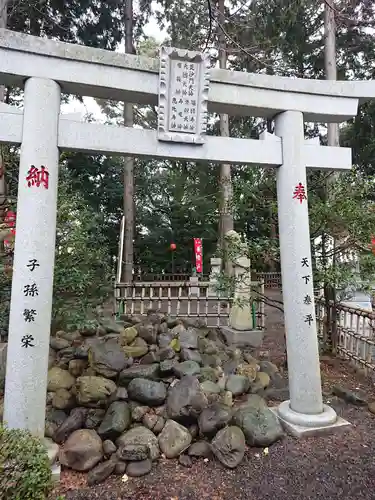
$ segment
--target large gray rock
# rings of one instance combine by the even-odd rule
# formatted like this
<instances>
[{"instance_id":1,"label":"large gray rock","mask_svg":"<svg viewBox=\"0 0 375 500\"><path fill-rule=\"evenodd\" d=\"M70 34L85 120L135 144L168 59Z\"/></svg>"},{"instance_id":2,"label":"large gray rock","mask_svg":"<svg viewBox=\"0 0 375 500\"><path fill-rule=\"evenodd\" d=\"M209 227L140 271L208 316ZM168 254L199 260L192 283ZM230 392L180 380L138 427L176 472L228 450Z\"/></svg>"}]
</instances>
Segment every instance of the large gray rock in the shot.
<instances>
[{"instance_id":1,"label":"large gray rock","mask_svg":"<svg viewBox=\"0 0 375 500\"><path fill-rule=\"evenodd\" d=\"M258 362L260 369L260 371L267 373L270 377L272 379L275 374L280 372L277 366L271 362L269 361L261 361L259 362Z\"/></svg>"},{"instance_id":2,"label":"large gray rock","mask_svg":"<svg viewBox=\"0 0 375 500\"><path fill-rule=\"evenodd\" d=\"M227 425L230 421L232 417L232 409L219 403L215 403L208 407L204 409L200 415L198 421L199 428L201 433L208 436L212 436L216 434L216 432Z\"/></svg>"},{"instance_id":3,"label":"large gray rock","mask_svg":"<svg viewBox=\"0 0 375 500\"><path fill-rule=\"evenodd\" d=\"M140 445L142 444L132 445L131 444L120 447L117 453L117 456L120 460L125 461L140 461L148 459L151 451L147 445Z\"/></svg>"},{"instance_id":4,"label":"large gray rock","mask_svg":"<svg viewBox=\"0 0 375 500\"><path fill-rule=\"evenodd\" d=\"M200 365L202 365L202 358L199 352L195 350L187 348L182 348L180 354L180 358L184 361L194 361Z\"/></svg>"},{"instance_id":5,"label":"large gray rock","mask_svg":"<svg viewBox=\"0 0 375 500\"><path fill-rule=\"evenodd\" d=\"M116 322L113 318L109 317L101 317L99 321L100 321L101 326L105 329L107 333L115 333L119 334L123 332L124 330L123 324Z\"/></svg>"},{"instance_id":6,"label":"large gray rock","mask_svg":"<svg viewBox=\"0 0 375 500\"><path fill-rule=\"evenodd\" d=\"M139 337L137 337L132 344L124 346L123 347L124 352L125 352L128 357L136 358L140 358L147 354L148 352L148 345L145 340Z\"/></svg>"},{"instance_id":7,"label":"large gray rock","mask_svg":"<svg viewBox=\"0 0 375 500\"><path fill-rule=\"evenodd\" d=\"M67 414L63 410L59 410L53 408L47 409L46 413L45 428L45 436L49 438L54 438L57 430L67 418Z\"/></svg>"},{"instance_id":8,"label":"large gray rock","mask_svg":"<svg viewBox=\"0 0 375 500\"><path fill-rule=\"evenodd\" d=\"M50 340L50 347L55 350L57 351L63 349L65 349L71 346L71 344L68 340L61 338L55 337L51 337Z\"/></svg>"},{"instance_id":9,"label":"large gray rock","mask_svg":"<svg viewBox=\"0 0 375 500\"><path fill-rule=\"evenodd\" d=\"M201 369L199 365L199 364L194 361L185 361L181 363L180 363L175 366L173 370L176 376L180 378L184 377L185 376L192 376L197 375L200 373Z\"/></svg>"},{"instance_id":10,"label":"large gray rock","mask_svg":"<svg viewBox=\"0 0 375 500\"><path fill-rule=\"evenodd\" d=\"M88 471L101 461L103 457L103 448L101 439L94 430L81 429L74 432L65 443L63 448L60 449L59 457L60 463L64 466L80 472Z\"/></svg>"},{"instance_id":11,"label":"large gray rock","mask_svg":"<svg viewBox=\"0 0 375 500\"><path fill-rule=\"evenodd\" d=\"M146 365L142 364L133 366L126 369L120 372L118 384L122 386L127 386L131 380L136 378L140 378L152 380L157 380L159 373L159 363L154 363L156 364Z\"/></svg>"},{"instance_id":12,"label":"large gray rock","mask_svg":"<svg viewBox=\"0 0 375 500\"><path fill-rule=\"evenodd\" d=\"M158 438L159 446L161 450L167 458L175 458L178 456L190 446L192 439L192 437L187 429L173 420L168 420L165 425Z\"/></svg>"},{"instance_id":13,"label":"large gray rock","mask_svg":"<svg viewBox=\"0 0 375 500\"><path fill-rule=\"evenodd\" d=\"M219 394L221 391L221 389L218 384L215 383L208 380L201 383L201 387L203 391L206 395L215 394Z\"/></svg>"},{"instance_id":14,"label":"large gray rock","mask_svg":"<svg viewBox=\"0 0 375 500\"><path fill-rule=\"evenodd\" d=\"M216 383L219 379L219 377L218 370L212 367L208 366L203 366L200 373L198 379L202 382L208 380Z\"/></svg>"},{"instance_id":15,"label":"large gray rock","mask_svg":"<svg viewBox=\"0 0 375 500\"><path fill-rule=\"evenodd\" d=\"M173 340L173 336L171 334L167 333L163 333L158 336L158 344L160 348L164 348L168 347L172 340Z\"/></svg>"},{"instance_id":16,"label":"large gray rock","mask_svg":"<svg viewBox=\"0 0 375 500\"><path fill-rule=\"evenodd\" d=\"M152 351L150 352L141 358L140 363L143 364L148 365L160 362L160 357L157 352Z\"/></svg>"},{"instance_id":17,"label":"large gray rock","mask_svg":"<svg viewBox=\"0 0 375 500\"><path fill-rule=\"evenodd\" d=\"M101 437L104 440L108 439L113 440L117 439L124 431L128 429L131 423L131 417L129 405L123 401L115 401L110 405L98 430L98 433Z\"/></svg>"},{"instance_id":18,"label":"large gray rock","mask_svg":"<svg viewBox=\"0 0 375 500\"><path fill-rule=\"evenodd\" d=\"M84 428L90 429L94 429L98 427L101 423L104 418L106 412L105 409L98 408L100 409L90 409L88 410L84 426Z\"/></svg>"},{"instance_id":19,"label":"large gray rock","mask_svg":"<svg viewBox=\"0 0 375 500\"><path fill-rule=\"evenodd\" d=\"M48 372L47 392L55 392L60 389L65 389L69 390L73 386L75 382L75 378L66 370L60 368L54 365Z\"/></svg>"},{"instance_id":20,"label":"large gray rock","mask_svg":"<svg viewBox=\"0 0 375 500\"><path fill-rule=\"evenodd\" d=\"M114 454L117 450L117 448L115 444L110 440L106 440L104 441L103 442L103 451L105 456L108 457L109 457Z\"/></svg>"},{"instance_id":21,"label":"large gray rock","mask_svg":"<svg viewBox=\"0 0 375 500\"><path fill-rule=\"evenodd\" d=\"M66 389L60 389L55 392L53 397L52 400L52 406L57 409L65 410L69 410L73 408L75 404L75 398L73 394Z\"/></svg>"},{"instance_id":22,"label":"large gray rock","mask_svg":"<svg viewBox=\"0 0 375 500\"><path fill-rule=\"evenodd\" d=\"M209 457L211 454L211 449L210 444L206 441L198 441L190 445L188 450L188 454L189 456L198 457Z\"/></svg>"},{"instance_id":23,"label":"large gray rock","mask_svg":"<svg viewBox=\"0 0 375 500\"><path fill-rule=\"evenodd\" d=\"M198 339L199 331L194 328L190 328L182 330L179 334L180 345L182 349L183 348L198 349Z\"/></svg>"},{"instance_id":24,"label":"large gray rock","mask_svg":"<svg viewBox=\"0 0 375 500\"><path fill-rule=\"evenodd\" d=\"M114 471L116 464L115 460L108 460L99 464L91 470L88 474L87 478L87 482L88 486L92 486L100 483L107 479Z\"/></svg>"},{"instance_id":25,"label":"large gray rock","mask_svg":"<svg viewBox=\"0 0 375 500\"><path fill-rule=\"evenodd\" d=\"M185 376L178 382L174 386L169 388L167 399L167 413L169 418L177 420L184 420L189 417L197 418L200 414L208 405L208 401L200 386L198 379L195 377L189 376Z\"/></svg>"},{"instance_id":26,"label":"large gray rock","mask_svg":"<svg viewBox=\"0 0 375 500\"><path fill-rule=\"evenodd\" d=\"M141 422L149 410L149 406L143 406L133 401L130 402L132 420L135 422Z\"/></svg>"},{"instance_id":27,"label":"large gray rock","mask_svg":"<svg viewBox=\"0 0 375 500\"><path fill-rule=\"evenodd\" d=\"M89 351L90 356L91 366L96 373L107 378L115 378L119 372L129 365L128 360L120 346L117 342L111 341L110 341L92 346Z\"/></svg>"},{"instance_id":28,"label":"large gray rock","mask_svg":"<svg viewBox=\"0 0 375 500\"><path fill-rule=\"evenodd\" d=\"M173 326L170 326L171 328L170 334L174 337L175 337L186 331L186 329L184 325L180 323ZM171 325L171 323L168 324Z\"/></svg>"},{"instance_id":29,"label":"large gray rock","mask_svg":"<svg viewBox=\"0 0 375 500\"><path fill-rule=\"evenodd\" d=\"M69 366L68 366L70 374L75 377L80 377L86 369L88 365L87 361L83 359L74 359L69 362Z\"/></svg>"},{"instance_id":30,"label":"large gray rock","mask_svg":"<svg viewBox=\"0 0 375 500\"><path fill-rule=\"evenodd\" d=\"M126 432L117 439L116 444L119 449L127 445L144 445L148 447L151 459L155 460L159 457L160 453L158 442L158 440L152 431L142 426L138 426L133 428Z\"/></svg>"},{"instance_id":31,"label":"large gray rock","mask_svg":"<svg viewBox=\"0 0 375 500\"><path fill-rule=\"evenodd\" d=\"M68 365L71 360L75 358L75 347L68 347L56 352L56 363L60 368L64 369L64 370L68 368Z\"/></svg>"},{"instance_id":32,"label":"large gray rock","mask_svg":"<svg viewBox=\"0 0 375 500\"><path fill-rule=\"evenodd\" d=\"M176 353L172 347L168 346L167 347L161 348L158 352L158 354L160 361L169 360L174 358L176 354Z\"/></svg>"},{"instance_id":33,"label":"large gray rock","mask_svg":"<svg viewBox=\"0 0 375 500\"><path fill-rule=\"evenodd\" d=\"M139 477L143 476L147 474L151 471L152 467L152 463L150 459L135 462L131 462L127 465L126 472L128 476L133 477Z\"/></svg>"},{"instance_id":34,"label":"large gray rock","mask_svg":"<svg viewBox=\"0 0 375 500\"><path fill-rule=\"evenodd\" d=\"M135 326L136 329L138 333L139 337L146 341L149 345L154 344L156 344L157 340L157 330L155 326L150 323L145 323L147 324L140 324Z\"/></svg>"},{"instance_id":35,"label":"large gray rock","mask_svg":"<svg viewBox=\"0 0 375 500\"><path fill-rule=\"evenodd\" d=\"M283 434L283 431L278 419L272 411L264 404L245 404L238 408L234 414L233 419L233 423L242 429L245 435L246 441L249 446L253 446L266 447L282 438Z\"/></svg>"},{"instance_id":36,"label":"large gray rock","mask_svg":"<svg viewBox=\"0 0 375 500\"><path fill-rule=\"evenodd\" d=\"M245 448L245 435L239 427L231 426L220 430L216 435L211 444L212 451L218 460L225 466L229 468L234 468L240 464L244 456Z\"/></svg>"},{"instance_id":37,"label":"large gray rock","mask_svg":"<svg viewBox=\"0 0 375 500\"><path fill-rule=\"evenodd\" d=\"M230 391L235 396L240 395L245 393L249 390L250 386L250 382L248 378L246 376L240 375L229 375L228 379L226 383L226 390Z\"/></svg>"},{"instance_id":38,"label":"large gray rock","mask_svg":"<svg viewBox=\"0 0 375 500\"><path fill-rule=\"evenodd\" d=\"M115 383L112 381L102 377L92 376L82 376L77 379L75 387L76 397L79 404L83 406L93 406L107 402L110 397L115 393L117 388Z\"/></svg>"},{"instance_id":39,"label":"large gray rock","mask_svg":"<svg viewBox=\"0 0 375 500\"><path fill-rule=\"evenodd\" d=\"M367 405L367 401L365 393L355 392L351 391L343 386L335 385L332 389L332 393L338 397L351 404L358 406L363 406Z\"/></svg>"},{"instance_id":40,"label":"large gray rock","mask_svg":"<svg viewBox=\"0 0 375 500\"><path fill-rule=\"evenodd\" d=\"M135 340L138 335L138 332L134 325L123 330L120 335L119 340L120 345L124 346L125 345L129 345Z\"/></svg>"},{"instance_id":41,"label":"large gray rock","mask_svg":"<svg viewBox=\"0 0 375 500\"><path fill-rule=\"evenodd\" d=\"M178 363L177 359L167 359L163 361L162 360L159 366L160 372L160 373L162 376L166 376L172 373L175 367Z\"/></svg>"},{"instance_id":42,"label":"large gray rock","mask_svg":"<svg viewBox=\"0 0 375 500\"><path fill-rule=\"evenodd\" d=\"M82 428L84 425L87 413L87 410L83 408L76 408L71 411L69 416L62 423L57 429L53 437L54 441L57 443L62 443L70 435L75 431Z\"/></svg>"},{"instance_id":43,"label":"large gray rock","mask_svg":"<svg viewBox=\"0 0 375 500\"><path fill-rule=\"evenodd\" d=\"M159 406L163 404L167 396L167 392L164 383L141 378L137 378L132 380L129 384L128 388L128 392L130 399L138 401L145 404L149 406Z\"/></svg>"}]
</instances>

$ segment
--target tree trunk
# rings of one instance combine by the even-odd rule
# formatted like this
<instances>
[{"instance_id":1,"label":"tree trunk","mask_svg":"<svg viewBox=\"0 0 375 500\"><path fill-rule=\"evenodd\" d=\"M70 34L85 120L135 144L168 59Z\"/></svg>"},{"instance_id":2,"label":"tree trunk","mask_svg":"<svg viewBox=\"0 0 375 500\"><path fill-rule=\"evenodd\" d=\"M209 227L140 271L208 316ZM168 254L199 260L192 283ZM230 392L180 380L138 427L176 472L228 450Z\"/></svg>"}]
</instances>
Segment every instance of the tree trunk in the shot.
<instances>
[{"instance_id":1,"label":"tree trunk","mask_svg":"<svg viewBox=\"0 0 375 500\"><path fill-rule=\"evenodd\" d=\"M222 252L225 254L225 235L228 231L233 230L232 196L233 196L231 173L231 164L221 164L220 169L220 189L221 193L220 208L219 241ZM226 69L227 63L226 42L225 35L218 25L219 65L221 69ZM229 118L227 114L220 114L220 133L221 137L229 137ZM223 26L225 21L224 12L224 0L218 0L219 20L220 24ZM231 275L231 264L224 258L226 274Z\"/></svg>"},{"instance_id":2,"label":"tree trunk","mask_svg":"<svg viewBox=\"0 0 375 500\"><path fill-rule=\"evenodd\" d=\"M325 67L325 78L328 80L337 80L336 49L336 26L334 6L334 0L326 0L325 3L324 19L325 37L324 53ZM327 130L328 146L339 146L339 129L338 124L329 122Z\"/></svg>"},{"instance_id":3,"label":"tree trunk","mask_svg":"<svg viewBox=\"0 0 375 500\"><path fill-rule=\"evenodd\" d=\"M337 80L336 49L336 26L334 4L334 0L325 0L324 9L324 25L325 41L324 48L325 78L328 80ZM335 305L336 303L336 289L326 282L324 285L324 298L327 305L327 348L332 351L335 349L337 329L337 318ZM335 123L327 123L327 140L328 146L339 147L339 126ZM330 186L337 176L337 173L328 177L325 188L325 196L326 202L329 200ZM329 240L328 235L323 235L322 240L322 254L324 258L327 250L327 244ZM334 251L332 266L335 267L336 263L336 257ZM334 306L332 308L328 306L328 302L333 302ZM337 243L334 238L333 244L334 250ZM323 261L328 259L322 258Z\"/></svg>"},{"instance_id":4,"label":"tree trunk","mask_svg":"<svg viewBox=\"0 0 375 500\"><path fill-rule=\"evenodd\" d=\"M122 273L122 282L132 282L133 276L134 244L133 246L134 234L134 204L133 200L134 196L134 158L130 157L124 157L124 219L125 224L124 237L124 245ZM125 53L134 53L133 38L133 0L124 0L125 13ZM124 127L133 127L133 108L132 104L124 103Z\"/></svg>"}]
</instances>

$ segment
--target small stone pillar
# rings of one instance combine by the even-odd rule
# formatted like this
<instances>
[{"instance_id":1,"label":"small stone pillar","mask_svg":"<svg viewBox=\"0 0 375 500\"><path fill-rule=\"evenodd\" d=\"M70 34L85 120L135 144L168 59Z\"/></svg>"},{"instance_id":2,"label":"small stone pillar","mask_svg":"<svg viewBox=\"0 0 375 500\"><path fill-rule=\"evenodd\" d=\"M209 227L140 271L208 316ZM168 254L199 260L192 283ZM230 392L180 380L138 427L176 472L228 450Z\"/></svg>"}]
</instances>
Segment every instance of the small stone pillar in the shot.
<instances>
[{"instance_id":1,"label":"small stone pillar","mask_svg":"<svg viewBox=\"0 0 375 500\"><path fill-rule=\"evenodd\" d=\"M60 87L55 81L39 78L30 78L25 83L24 102L23 133L20 154L16 232L9 328L4 407L4 420L9 428L27 429L36 436L44 437L47 380L52 303L55 248L59 152L58 150L58 129L60 109Z\"/></svg>"},{"instance_id":2,"label":"small stone pillar","mask_svg":"<svg viewBox=\"0 0 375 500\"><path fill-rule=\"evenodd\" d=\"M230 312L229 323L232 328L239 331L248 331L253 329L256 325L253 324L251 305L251 278L250 259L244 256L239 258L233 263L234 269L235 281L234 302Z\"/></svg>"},{"instance_id":3,"label":"small stone pillar","mask_svg":"<svg viewBox=\"0 0 375 500\"><path fill-rule=\"evenodd\" d=\"M211 269L211 270L209 278L209 285L208 296L212 297L216 297L220 295L219 294L216 288L218 283L217 276L221 274L222 259L213 257L210 259Z\"/></svg>"},{"instance_id":4,"label":"small stone pillar","mask_svg":"<svg viewBox=\"0 0 375 500\"><path fill-rule=\"evenodd\" d=\"M248 247L242 243L239 235L234 231L229 231L225 236L229 243L228 247L231 252L240 255L234 257L232 263L234 271L235 281L235 286L232 306L229 317L229 326L221 329L229 344L235 344L245 347L260 347L263 340L263 332L260 330L255 330L256 326L253 321L252 310L251 277L251 263L247 255Z\"/></svg>"},{"instance_id":5,"label":"small stone pillar","mask_svg":"<svg viewBox=\"0 0 375 500\"><path fill-rule=\"evenodd\" d=\"M189 288L190 296L193 296L198 297L199 295L199 277L197 276L191 276L189 279L190 286Z\"/></svg>"}]
</instances>

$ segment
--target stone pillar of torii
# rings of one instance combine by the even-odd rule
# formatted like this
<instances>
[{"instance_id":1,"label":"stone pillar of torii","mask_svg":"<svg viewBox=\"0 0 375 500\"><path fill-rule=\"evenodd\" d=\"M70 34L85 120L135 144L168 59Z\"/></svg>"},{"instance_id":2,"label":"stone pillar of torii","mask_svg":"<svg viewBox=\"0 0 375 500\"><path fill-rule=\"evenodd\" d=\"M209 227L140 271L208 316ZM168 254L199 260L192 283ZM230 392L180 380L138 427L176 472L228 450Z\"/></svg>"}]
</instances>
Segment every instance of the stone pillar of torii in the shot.
<instances>
[{"instance_id":1,"label":"stone pillar of torii","mask_svg":"<svg viewBox=\"0 0 375 500\"><path fill-rule=\"evenodd\" d=\"M333 409L323 404L314 300L308 212L308 188L306 182L306 168L351 169L351 151L345 148L323 147L304 139L304 117L341 121L356 113L359 92L356 86L341 87L333 93L334 83L326 88L320 80L316 85L310 81L268 78L266 86L258 75L211 70L201 53L162 48L159 73L154 61L128 57L125 62L116 53L44 40L0 30L0 83L17 83L26 80L23 112L6 105L0 105L0 141L21 144L14 265L9 328L9 338L5 393L4 421L12 428L27 428L37 435L44 435L44 426L54 267L59 149L102 154L128 154L152 157L263 165L277 168L277 188L281 263L290 390L290 400L284 402L275 410L285 427L295 435L331 430L347 423L338 417ZM60 95L62 91L144 103L153 102L159 96L159 121L157 132L69 120L60 115ZM212 103L212 111L240 111L246 115L264 108L276 121L275 135L263 134L262 140L206 137L207 111ZM321 101L321 108L318 113L316 104Z\"/></svg>"}]
</instances>

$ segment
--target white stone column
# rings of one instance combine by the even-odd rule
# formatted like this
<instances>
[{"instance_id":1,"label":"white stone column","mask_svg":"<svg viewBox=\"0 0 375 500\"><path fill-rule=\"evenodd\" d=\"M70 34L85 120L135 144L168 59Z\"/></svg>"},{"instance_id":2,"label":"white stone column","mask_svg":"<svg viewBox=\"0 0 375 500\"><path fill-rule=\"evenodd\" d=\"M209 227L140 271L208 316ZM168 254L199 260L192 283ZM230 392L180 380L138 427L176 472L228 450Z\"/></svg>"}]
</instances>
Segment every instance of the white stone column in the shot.
<instances>
[{"instance_id":1,"label":"white stone column","mask_svg":"<svg viewBox=\"0 0 375 500\"><path fill-rule=\"evenodd\" d=\"M276 116L276 135L282 138L283 163L277 172L277 185L279 232L284 309L288 363L290 399L279 406L278 412L280 417L287 422L298 426L309 427L319 427L334 424L337 418L334 410L323 404L322 397L320 369L313 288L313 276L311 255L306 178L306 168L303 162L304 128L303 113L296 111L288 111Z\"/></svg>"},{"instance_id":2,"label":"white stone column","mask_svg":"<svg viewBox=\"0 0 375 500\"><path fill-rule=\"evenodd\" d=\"M55 245L59 153L58 148L58 128L60 108L60 87L55 81L30 77L25 84L23 134L20 157L15 249L11 301L5 393L4 420L10 428L22 428L30 430L35 435L44 436L44 426L52 300Z\"/></svg>"}]
</instances>

